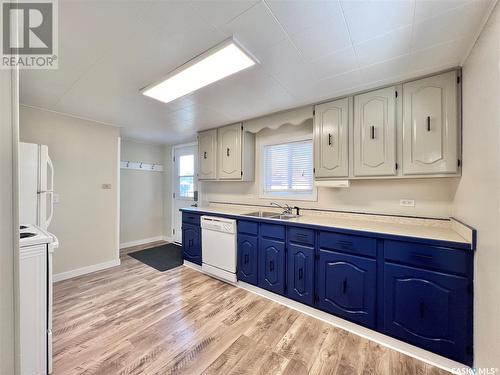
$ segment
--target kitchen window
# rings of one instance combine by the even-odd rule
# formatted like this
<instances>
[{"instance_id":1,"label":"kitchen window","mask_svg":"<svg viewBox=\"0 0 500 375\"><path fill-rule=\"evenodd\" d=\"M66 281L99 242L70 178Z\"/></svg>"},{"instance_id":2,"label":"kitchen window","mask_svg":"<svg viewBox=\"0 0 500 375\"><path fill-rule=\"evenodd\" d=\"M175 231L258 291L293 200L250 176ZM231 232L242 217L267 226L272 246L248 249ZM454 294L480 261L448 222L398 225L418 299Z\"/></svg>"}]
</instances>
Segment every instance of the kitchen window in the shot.
<instances>
[{"instance_id":1,"label":"kitchen window","mask_svg":"<svg viewBox=\"0 0 500 375\"><path fill-rule=\"evenodd\" d=\"M261 197L266 198L304 200L316 200L316 192L313 181L313 147L311 139L297 141L277 144L264 145L262 148L262 156L263 158L261 180L262 180L262 192Z\"/></svg>"}]
</instances>

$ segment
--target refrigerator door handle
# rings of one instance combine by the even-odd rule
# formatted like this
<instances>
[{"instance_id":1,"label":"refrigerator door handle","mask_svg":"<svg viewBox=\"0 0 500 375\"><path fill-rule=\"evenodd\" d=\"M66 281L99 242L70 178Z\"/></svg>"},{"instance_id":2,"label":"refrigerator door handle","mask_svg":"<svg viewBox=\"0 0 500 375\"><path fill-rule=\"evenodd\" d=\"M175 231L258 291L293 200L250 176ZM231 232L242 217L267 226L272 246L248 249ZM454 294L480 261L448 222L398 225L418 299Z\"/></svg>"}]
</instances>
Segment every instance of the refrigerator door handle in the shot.
<instances>
[{"instance_id":1,"label":"refrigerator door handle","mask_svg":"<svg viewBox=\"0 0 500 375\"><path fill-rule=\"evenodd\" d=\"M53 207L54 203L53 194L55 194L51 191L48 191L47 193L46 191L47 197L50 197L50 200L48 204L47 210L50 210L49 213L48 217L44 220L46 220L45 228L49 228L48 227L50 224L53 217L53 211L54 211Z\"/></svg>"},{"instance_id":2,"label":"refrigerator door handle","mask_svg":"<svg viewBox=\"0 0 500 375\"><path fill-rule=\"evenodd\" d=\"M53 191L54 189L54 169L53 164L50 158L50 157L47 156L47 174L49 177L47 183L47 190L49 191ZM50 173L49 175L49 171L50 169ZM50 182L50 186L49 184Z\"/></svg>"}]
</instances>

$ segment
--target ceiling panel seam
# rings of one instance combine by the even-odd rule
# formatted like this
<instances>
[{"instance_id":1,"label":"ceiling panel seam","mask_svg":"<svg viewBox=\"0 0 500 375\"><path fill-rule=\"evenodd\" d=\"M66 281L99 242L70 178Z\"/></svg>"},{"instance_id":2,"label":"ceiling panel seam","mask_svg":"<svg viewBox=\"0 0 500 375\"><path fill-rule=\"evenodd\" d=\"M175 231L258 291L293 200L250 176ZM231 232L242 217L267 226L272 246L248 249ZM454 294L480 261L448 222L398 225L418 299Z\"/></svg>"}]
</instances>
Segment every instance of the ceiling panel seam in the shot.
<instances>
[{"instance_id":1,"label":"ceiling panel seam","mask_svg":"<svg viewBox=\"0 0 500 375\"><path fill-rule=\"evenodd\" d=\"M359 71L361 69L360 66L358 53L355 47L353 42L350 28L346 18L344 9L341 2L339 0L339 4L341 11L342 18L344 22L344 24L347 30L351 47L352 48L353 48L356 61L356 64Z\"/></svg>"}]
</instances>

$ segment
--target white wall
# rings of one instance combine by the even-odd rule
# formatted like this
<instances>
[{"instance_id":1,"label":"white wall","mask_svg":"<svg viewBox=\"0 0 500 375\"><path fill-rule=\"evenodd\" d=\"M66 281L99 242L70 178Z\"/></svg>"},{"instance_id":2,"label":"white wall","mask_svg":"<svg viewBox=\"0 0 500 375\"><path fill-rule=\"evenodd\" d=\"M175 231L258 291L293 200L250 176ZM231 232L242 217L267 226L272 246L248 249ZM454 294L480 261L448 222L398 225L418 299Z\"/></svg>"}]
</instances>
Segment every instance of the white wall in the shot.
<instances>
[{"instance_id":1,"label":"white wall","mask_svg":"<svg viewBox=\"0 0 500 375\"><path fill-rule=\"evenodd\" d=\"M54 164L55 174L55 191L60 195L60 202L55 205L54 217L49 229L59 238L60 246L54 256L54 273L57 274L103 263L118 262L118 202L117 198L119 129L114 127L55 113L22 106L20 112L20 137L21 141L48 145L50 156ZM111 189L103 189L102 184L111 184Z\"/></svg>"},{"instance_id":2,"label":"white wall","mask_svg":"<svg viewBox=\"0 0 500 375\"><path fill-rule=\"evenodd\" d=\"M155 172L127 169L121 169L120 178L121 183L120 192L120 241L121 247L127 246L131 243L153 238L164 237L167 233L164 214L165 184L164 172ZM161 145L142 143L122 139L121 146L121 160L160 164L164 164L164 157L165 147Z\"/></svg>"},{"instance_id":3,"label":"white wall","mask_svg":"<svg viewBox=\"0 0 500 375\"><path fill-rule=\"evenodd\" d=\"M457 189L454 205L454 215L477 229L477 250L475 256L475 296L474 327L475 367L491 367L500 368L500 194L500 80L499 72L500 64L500 9L497 5L474 47L463 68L463 175Z\"/></svg>"},{"instance_id":4,"label":"white wall","mask_svg":"<svg viewBox=\"0 0 500 375\"><path fill-rule=\"evenodd\" d=\"M17 187L17 162L16 158L18 137L17 116L17 90L12 91L16 85L17 75L11 76L11 70L0 70L0 208L0 332L0 374L13 374L15 366L14 354L15 350L15 313L14 286L15 268L17 264L16 258L18 254L18 241L13 233L18 233L17 196L16 191Z\"/></svg>"},{"instance_id":5,"label":"white wall","mask_svg":"<svg viewBox=\"0 0 500 375\"><path fill-rule=\"evenodd\" d=\"M168 238L172 237L172 187L173 183L172 180L173 176L172 145L164 145L163 148L163 160L164 170L163 174L164 182L164 223L166 230L166 237Z\"/></svg>"},{"instance_id":6,"label":"white wall","mask_svg":"<svg viewBox=\"0 0 500 375\"><path fill-rule=\"evenodd\" d=\"M457 182L457 178L434 178L432 179L364 180L351 181L351 187L343 189L319 188L317 201L313 202L285 200L284 202L301 207L360 212L378 213L434 217L449 217L452 212L452 204ZM254 182L201 182L204 202L213 201L233 203L243 203L268 205L272 200L259 198L260 190L261 161L260 152L261 144L270 141L284 142L283 134L292 137L304 135L312 135L312 122L301 126L285 125L275 130L267 129L261 130L256 137L256 178ZM400 199L412 199L416 201L415 207L401 207L399 203Z\"/></svg>"}]
</instances>

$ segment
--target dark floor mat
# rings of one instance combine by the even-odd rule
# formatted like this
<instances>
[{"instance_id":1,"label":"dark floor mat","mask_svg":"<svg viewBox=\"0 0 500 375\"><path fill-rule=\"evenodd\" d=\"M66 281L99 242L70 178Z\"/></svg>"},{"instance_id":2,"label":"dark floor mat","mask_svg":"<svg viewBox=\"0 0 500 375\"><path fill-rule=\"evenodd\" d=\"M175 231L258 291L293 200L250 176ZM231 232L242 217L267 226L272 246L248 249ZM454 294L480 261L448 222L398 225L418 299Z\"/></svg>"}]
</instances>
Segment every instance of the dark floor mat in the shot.
<instances>
[{"instance_id":1,"label":"dark floor mat","mask_svg":"<svg viewBox=\"0 0 500 375\"><path fill-rule=\"evenodd\" d=\"M183 264L182 253L182 247L174 244L168 244L160 246L131 253L128 254L128 255L155 269L162 272L179 266Z\"/></svg>"}]
</instances>

